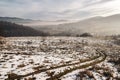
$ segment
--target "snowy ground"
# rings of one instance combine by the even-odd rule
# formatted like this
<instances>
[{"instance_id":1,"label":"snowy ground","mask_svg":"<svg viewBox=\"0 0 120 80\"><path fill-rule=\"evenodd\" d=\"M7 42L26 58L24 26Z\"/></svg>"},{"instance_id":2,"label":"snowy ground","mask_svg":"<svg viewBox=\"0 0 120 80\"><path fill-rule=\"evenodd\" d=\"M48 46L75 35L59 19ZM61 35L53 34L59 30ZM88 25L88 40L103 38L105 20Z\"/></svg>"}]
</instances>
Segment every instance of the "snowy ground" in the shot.
<instances>
[{"instance_id":1,"label":"snowy ground","mask_svg":"<svg viewBox=\"0 0 120 80\"><path fill-rule=\"evenodd\" d=\"M115 65L114 63L109 60L111 60L111 56L113 56L113 53L120 54L120 47L112 43L112 41L108 40L93 38L89 38L69 37L7 37L9 38L5 38L6 42L6 44L2 44L0 47L0 80L6 80L4 79L11 80L17 79L24 80L46 80L46 79L50 80L55 80L54 77L59 75L61 74L63 75L59 77L59 79L64 80L112 80L119 80L120 78L120 73L118 69L119 67L120 69L119 65ZM105 61L103 61L99 63L97 63L97 61L102 60L103 56L99 54L96 50L98 50L98 49L108 55L108 56ZM83 65L87 66L85 65L89 64L91 64L86 67L87 68L81 67L81 69L75 69ZM96 63L95 65L91 65L92 63ZM113 52L110 50L114 48ZM119 55L116 57L120 59Z\"/></svg>"}]
</instances>

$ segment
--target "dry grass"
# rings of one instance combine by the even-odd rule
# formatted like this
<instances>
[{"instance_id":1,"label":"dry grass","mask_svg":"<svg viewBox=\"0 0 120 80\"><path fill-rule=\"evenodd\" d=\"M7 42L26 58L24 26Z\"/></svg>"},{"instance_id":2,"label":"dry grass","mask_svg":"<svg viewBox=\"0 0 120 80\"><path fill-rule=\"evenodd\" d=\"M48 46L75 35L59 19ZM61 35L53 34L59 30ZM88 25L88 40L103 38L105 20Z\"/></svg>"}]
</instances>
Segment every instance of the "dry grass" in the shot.
<instances>
[{"instance_id":1,"label":"dry grass","mask_svg":"<svg viewBox=\"0 0 120 80\"><path fill-rule=\"evenodd\" d=\"M22 64L18 65L18 69L19 68L25 67L25 64Z\"/></svg>"},{"instance_id":2,"label":"dry grass","mask_svg":"<svg viewBox=\"0 0 120 80\"><path fill-rule=\"evenodd\" d=\"M4 38L0 36L0 50L2 50L4 44L6 44L6 42L5 38Z\"/></svg>"}]
</instances>

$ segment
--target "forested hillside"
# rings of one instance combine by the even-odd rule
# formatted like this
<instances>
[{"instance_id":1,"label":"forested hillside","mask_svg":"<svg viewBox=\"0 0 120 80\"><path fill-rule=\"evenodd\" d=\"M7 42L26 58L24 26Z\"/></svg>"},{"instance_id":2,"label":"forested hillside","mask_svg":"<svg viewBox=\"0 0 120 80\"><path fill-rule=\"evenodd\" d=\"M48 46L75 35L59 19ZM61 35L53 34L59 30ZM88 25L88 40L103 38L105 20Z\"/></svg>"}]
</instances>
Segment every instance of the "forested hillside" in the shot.
<instances>
[{"instance_id":1,"label":"forested hillside","mask_svg":"<svg viewBox=\"0 0 120 80\"><path fill-rule=\"evenodd\" d=\"M38 31L28 27L21 25L20 25L13 23L4 21L0 21L0 36L10 37L13 36L11 37L16 36L46 36L47 34L41 31Z\"/></svg>"}]
</instances>

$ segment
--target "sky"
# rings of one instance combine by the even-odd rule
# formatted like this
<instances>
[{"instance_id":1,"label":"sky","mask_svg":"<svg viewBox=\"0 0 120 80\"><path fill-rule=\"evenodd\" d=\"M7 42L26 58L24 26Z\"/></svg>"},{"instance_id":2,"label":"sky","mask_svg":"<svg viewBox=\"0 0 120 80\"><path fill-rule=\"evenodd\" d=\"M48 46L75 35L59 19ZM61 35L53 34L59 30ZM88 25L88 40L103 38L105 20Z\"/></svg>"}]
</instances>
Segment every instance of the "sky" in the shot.
<instances>
[{"instance_id":1,"label":"sky","mask_svg":"<svg viewBox=\"0 0 120 80\"><path fill-rule=\"evenodd\" d=\"M29 19L42 20L76 20L85 19L90 17L99 16L107 16L111 15L118 14L120 13L120 0L0 0L0 16L5 17L16 17Z\"/></svg>"}]
</instances>

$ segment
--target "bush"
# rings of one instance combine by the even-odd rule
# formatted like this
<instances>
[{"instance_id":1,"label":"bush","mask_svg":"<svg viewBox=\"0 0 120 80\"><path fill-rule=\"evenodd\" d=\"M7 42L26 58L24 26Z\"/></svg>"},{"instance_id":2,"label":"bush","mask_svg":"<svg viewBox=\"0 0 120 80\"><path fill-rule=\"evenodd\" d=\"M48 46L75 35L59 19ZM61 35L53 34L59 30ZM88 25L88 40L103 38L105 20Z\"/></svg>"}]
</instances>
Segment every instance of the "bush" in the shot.
<instances>
[{"instance_id":1,"label":"bush","mask_svg":"<svg viewBox=\"0 0 120 80\"><path fill-rule=\"evenodd\" d=\"M116 39L114 42L114 44L119 45L120 45L120 39Z\"/></svg>"},{"instance_id":2,"label":"bush","mask_svg":"<svg viewBox=\"0 0 120 80\"><path fill-rule=\"evenodd\" d=\"M14 73L7 74L8 76L9 77L5 80L16 80L14 79L20 80L19 77L20 76Z\"/></svg>"},{"instance_id":3,"label":"bush","mask_svg":"<svg viewBox=\"0 0 120 80\"><path fill-rule=\"evenodd\" d=\"M6 42L3 37L0 36L0 45L2 45L6 43Z\"/></svg>"},{"instance_id":4,"label":"bush","mask_svg":"<svg viewBox=\"0 0 120 80\"><path fill-rule=\"evenodd\" d=\"M94 37L89 33L84 33L79 36L81 37Z\"/></svg>"},{"instance_id":5,"label":"bush","mask_svg":"<svg viewBox=\"0 0 120 80\"><path fill-rule=\"evenodd\" d=\"M18 68L25 67L25 64L21 64L17 66L20 67Z\"/></svg>"}]
</instances>

